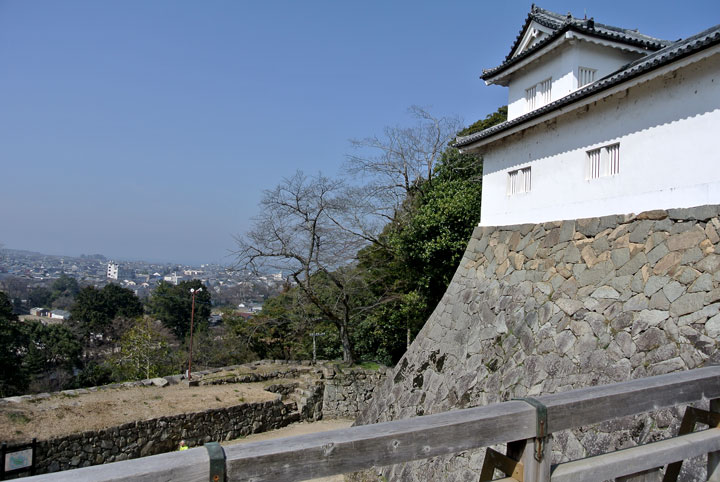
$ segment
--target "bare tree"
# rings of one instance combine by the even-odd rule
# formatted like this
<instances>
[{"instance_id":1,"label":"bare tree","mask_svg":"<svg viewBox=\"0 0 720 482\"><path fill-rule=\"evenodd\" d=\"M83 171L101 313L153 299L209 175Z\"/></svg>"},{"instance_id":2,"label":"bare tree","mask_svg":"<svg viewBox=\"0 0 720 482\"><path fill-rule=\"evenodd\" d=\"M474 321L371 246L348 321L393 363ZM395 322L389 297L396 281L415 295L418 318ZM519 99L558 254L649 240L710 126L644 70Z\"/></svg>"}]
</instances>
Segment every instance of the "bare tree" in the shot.
<instances>
[{"instance_id":1,"label":"bare tree","mask_svg":"<svg viewBox=\"0 0 720 482\"><path fill-rule=\"evenodd\" d=\"M422 180L430 181L433 177L434 167L449 143L463 126L461 120L456 117L436 117L423 108L413 105L408 111L416 120L416 125L409 127L386 127L382 136L374 136L363 139L352 139L351 144L360 153L348 155L348 166L350 174L361 174L369 180L370 184L365 190L371 192L376 201L375 211L383 211L384 217L391 217L417 183Z\"/></svg>"},{"instance_id":2,"label":"bare tree","mask_svg":"<svg viewBox=\"0 0 720 482\"><path fill-rule=\"evenodd\" d=\"M337 221L337 213L343 209L343 182L319 175L309 178L299 171L295 175L282 181L275 189L266 191L260 204L261 214L255 218L254 228L244 237L236 236L238 247L236 254L239 267L257 270L263 268L284 271L297 284L309 302L316 306L322 315L335 324L339 331L345 362L353 363L353 352L349 332L353 316L352 289L358 283L352 269L348 269L365 240L342 228ZM328 281L333 289L328 290Z\"/></svg>"}]
</instances>

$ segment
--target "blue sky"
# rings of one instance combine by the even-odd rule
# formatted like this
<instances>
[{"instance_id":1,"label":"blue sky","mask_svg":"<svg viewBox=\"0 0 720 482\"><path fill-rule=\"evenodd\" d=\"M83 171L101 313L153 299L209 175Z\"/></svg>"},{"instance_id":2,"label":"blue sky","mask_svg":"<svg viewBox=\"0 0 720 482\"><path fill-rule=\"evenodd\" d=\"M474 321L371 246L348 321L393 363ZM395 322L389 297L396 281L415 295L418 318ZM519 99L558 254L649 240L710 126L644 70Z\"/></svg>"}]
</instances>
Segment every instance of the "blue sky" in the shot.
<instances>
[{"instance_id":1,"label":"blue sky","mask_svg":"<svg viewBox=\"0 0 720 482\"><path fill-rule=\"evenodd\" d=\"M384 126L408 124L407 107L421 104L437 115L459 115L468 125L506 103L506 89L486 86L478 78L483 68L495 67L505 57L529 10L530 1L320 1L46 0L0 0L0 241L5 247L65 255L101 253L116 259L138 259L186 263L231 262L232 235L247 231L262 193L299 169L309 173L338 174L350 149L348 140L380 133ZM677 40L720 22L720 1L564 1L548 0L538 5L557 12L592 16L598 22L630 28L661 38Z\"/></svg>"}]
</instances>

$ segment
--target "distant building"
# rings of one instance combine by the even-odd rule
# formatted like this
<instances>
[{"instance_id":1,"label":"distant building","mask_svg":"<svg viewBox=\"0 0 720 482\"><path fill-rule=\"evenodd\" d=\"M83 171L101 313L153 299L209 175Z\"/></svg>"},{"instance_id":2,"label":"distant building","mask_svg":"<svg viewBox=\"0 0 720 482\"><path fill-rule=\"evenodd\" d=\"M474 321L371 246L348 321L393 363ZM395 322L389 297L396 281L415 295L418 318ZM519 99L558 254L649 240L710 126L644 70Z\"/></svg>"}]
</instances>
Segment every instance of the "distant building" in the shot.
<instances>
[{"instance_id":1,"label":"distant building","mask_svg":"<svg viewBox=\"0 0 720 482\"><path fill-rule=\"evenodd\" d=\"M36 307L30 309L30 315L42 317L46 317L50 316L50 310L44 308Z\"/></svg>"},{"instance_id":2,"label":"distant building","mask_svg":"<svg viewBox=\"0 0 720 482\"><path fill-rule=\"evenodd\" d=\"M183 276L180 276L175 272L171 275L164 276L163 280L166 282L176 285L178 285L179 282L183 281Z\"/></svg>"},{"instance_id":3,"label":"distant building","mask_svg":"<svg viewBox=\"0 0 720 482\"><path fill-rule=\"evenodd\" d=\"M50 313L50 318L55 319L64 320L68 320L70 317L70 312L69 312L65 310L61 310L57 309L59 310L52 310Z\"/></svg>"},{"instance_id":4,"label":"distant building","mask_svg":"<svg viewBox=\"0 0 720 482\"><path fill-rule=\"evenodd\" d=\"M107 270L107 278L115 280L130 279L134 278L134 273L130 270L123 268L117 263L112 261L108 263Z\"/></svg>"},{"instance_id":5,"label":"distant building","mask_svg":"<svg viewBox=\"0 0 720 482\"><path fill-rule=\"evenodd\" d=\"M119 265L115 263L111 262L110 262L107 267L107 278L113 279L116 280L118 279L119 269Z\"/></svg>"}]
</instances>

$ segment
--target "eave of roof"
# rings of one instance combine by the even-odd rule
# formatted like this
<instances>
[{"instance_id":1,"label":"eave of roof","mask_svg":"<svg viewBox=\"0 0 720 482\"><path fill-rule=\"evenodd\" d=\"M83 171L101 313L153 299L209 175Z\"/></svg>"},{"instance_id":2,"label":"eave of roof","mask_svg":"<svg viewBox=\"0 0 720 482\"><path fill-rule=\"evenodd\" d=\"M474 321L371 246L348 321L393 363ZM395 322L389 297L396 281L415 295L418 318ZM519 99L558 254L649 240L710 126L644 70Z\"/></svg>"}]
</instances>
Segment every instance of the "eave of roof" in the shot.
<instances>
[{"instance_id":1,"label":"eave of roof","mask_svg":"<svg viewBox=\"0 0 720 482\"><path fill-rule=\"evenodd\" d=\"M494 68L483 70L482 79L487 80L492 78L524 59L538 52L552 42L571 30L595 37L635 46L651 51L655 51L671 45L672 42L645 35L633 30L624 29L594 22L594 19L578 19L569 15L565 16L539 8L533 5L533 6L509 53L502 64ZM518 55L512 57L533 21L554 31L553 33Z\"/></svg>"},{"instance_id":2,"label":"eave of roof","mask_svg":"<svg viewBox=\"0 0 720 482\"><path fill-rule=\"evenodd\" d=\"M476 133L466 136L457 138L453 146L459 148L467 146L480 140L500 133L562 108L646 73L720 43L720 24L719 24L655 52L649 54L627 65L614 73L607 76L549 104L518 117Z\"/></svg>"}]
</instances>

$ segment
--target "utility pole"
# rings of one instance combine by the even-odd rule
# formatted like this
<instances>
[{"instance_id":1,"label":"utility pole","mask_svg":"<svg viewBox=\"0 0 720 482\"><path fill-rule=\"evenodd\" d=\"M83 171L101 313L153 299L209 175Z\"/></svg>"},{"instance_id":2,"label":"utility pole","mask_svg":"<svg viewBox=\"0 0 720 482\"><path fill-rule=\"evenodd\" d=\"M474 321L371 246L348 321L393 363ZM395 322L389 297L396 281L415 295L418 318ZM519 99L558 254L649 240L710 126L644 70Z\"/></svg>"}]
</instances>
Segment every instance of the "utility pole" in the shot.
<instances>
[{"instance_id":1,"label":"utility pole","mask_svg":"<svg viewBox=\"0 0 720 482\"><path fill-rule=\"evenodd\" d=\"M313 341L313 358L312 360L314 365L316 362L316 337L320 336L324 336L325 334L324 332L320 333L316 332L310 333L310 335L312 337Z\"/></svg>"},{"instance_id":2,"label":"utility pole","mask_svg":"<svg viewBox=\"0 0 720 482\"><path fill-rule=\"evenodd\" d=\"M202 292L202 288L195 289L191 287L190 292L192 296L191 315L190 340L190 348L188 370L188 377L189 381L192 377L191 372L192 359L193 347L193 335L194 315L195 297L196 293Z\"/></svg>"}]
</instances>

